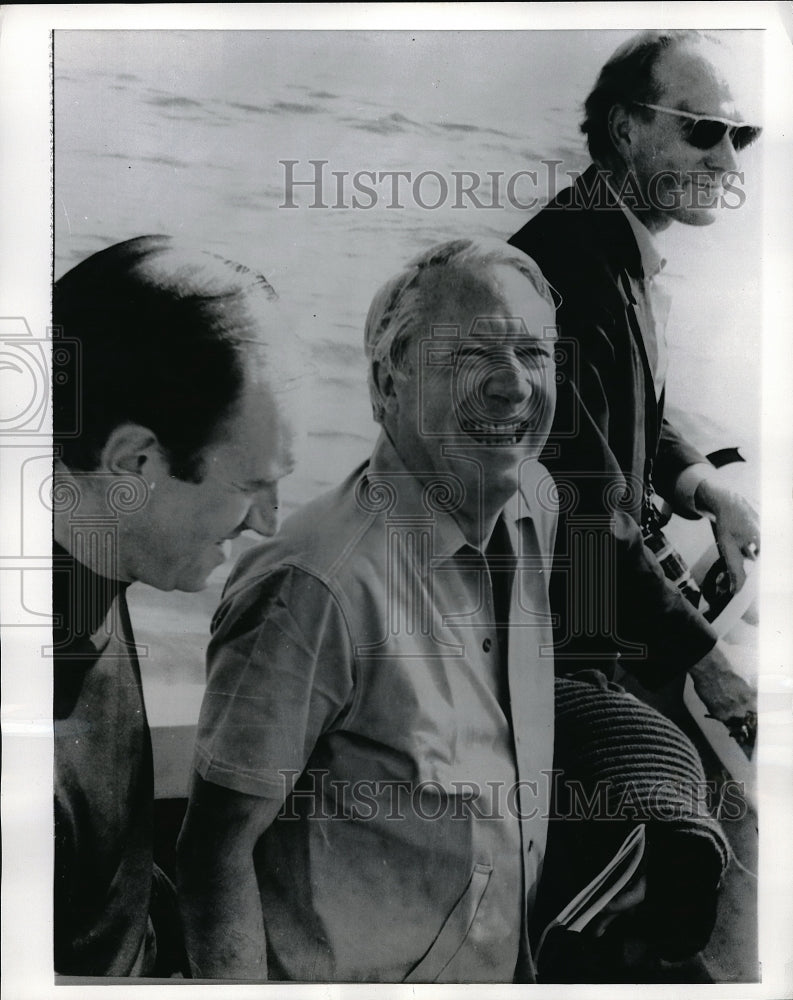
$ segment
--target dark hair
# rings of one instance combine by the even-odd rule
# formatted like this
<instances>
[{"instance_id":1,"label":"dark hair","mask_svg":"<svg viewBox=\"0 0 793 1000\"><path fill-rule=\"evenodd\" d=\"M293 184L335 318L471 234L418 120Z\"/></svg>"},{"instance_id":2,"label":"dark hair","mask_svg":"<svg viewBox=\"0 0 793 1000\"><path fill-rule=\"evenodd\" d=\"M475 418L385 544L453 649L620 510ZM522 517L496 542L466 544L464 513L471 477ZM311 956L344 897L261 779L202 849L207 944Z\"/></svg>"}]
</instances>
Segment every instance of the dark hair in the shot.
<instances>
[{"instance_id":1,"label":"dark hair","mask_svg":"<svg viewBox=\"0 0 793 1000\"><path fill-rule=\"evenodd\" d=\"M53 324L67 340L76 341L76 379L53 382L53 435L56 452L70 469L87 471L97 467L103 447L113 429L128 421L150 428L156 435L177 478L195 481L201 479L201 455L240 396L251 344L262 346L262 331L252 322L248 305L251 295L278 298L264 277L239 264L208 252L182 248L166 236L142 236L110 247L87 258L55 283L53 291Z\"/></svg>"},{"instance_id":2,"label":"dark hair","mask_svg":"<svg viewBox=\"0 0 793 1000\"><path fill-rule=\"evenodd\" d=\"M603 67L595 85L584 104L585 116L580 128L587 138L588 149L593 160L597 162L609 158L614 149L609 130L609 114L615 105L629 106L636 101L655 103L660 96L660 89L654 77L654 69L663 52L686 41L700 40L706 37L713 42L713 37L691 30L672 31L647 31L634 36L618 48ZM653 113L637 109L637 113L649 116Z\"/></svg>"}]
</instances>

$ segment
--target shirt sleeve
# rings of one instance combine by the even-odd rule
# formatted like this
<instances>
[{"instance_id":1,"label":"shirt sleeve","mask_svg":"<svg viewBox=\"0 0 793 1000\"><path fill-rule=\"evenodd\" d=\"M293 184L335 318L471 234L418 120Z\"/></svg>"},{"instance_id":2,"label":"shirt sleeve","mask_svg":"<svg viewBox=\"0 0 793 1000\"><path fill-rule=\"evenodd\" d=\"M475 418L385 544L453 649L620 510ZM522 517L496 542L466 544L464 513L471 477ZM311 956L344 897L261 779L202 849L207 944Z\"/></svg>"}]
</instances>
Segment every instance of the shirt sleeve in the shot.
<instances>
[{"instance_id":1,"label":"shirt sleeve","mask_svg":"<svg viewBox=\"0 0 793 1000\"><path fill-rule=\"evenodd\" d=\"M673 508L681 516L692 518L700 516L693 505L693 493L700 480L697 480L691 492L691 505L686 494L692 480L687 476L683 481L682 491L680 487L680 478L688 469L695 467L699 470L710 467L707 459L699 450L695 448L664 417L662 421L653 476L656 490Z\"/></svg>"},{"instance_id":2,"label":"shirt sleeve","mask_svg":"<svg viewBox=\"0 0 793 1000\"><path fill-rule=\"evenodd\" d=\"M207 659L208 681L199 721L194 768L204 780L250 795L285 798L305 766L317 741L343 716L353 696L353 651L346 622L336 599L324 583L298 567L282 566L253 581L250 587L236 591L219 609Z\"/></svg>"},{"instance_id":3,"label":"shirt sleeve","mask_svg":"<svg viewBox=\"0 0 793 1000\"><path fill-rule=\"evenodd\" d=\"M715 467L709 463L695 463L684 469L678 477L675 484L673 497L675 512L691 518L702 517L704 512L698 509L695 500L695 494L697 489L702 482L711 478L716 471Z\"/></svg>"}]
</instances>

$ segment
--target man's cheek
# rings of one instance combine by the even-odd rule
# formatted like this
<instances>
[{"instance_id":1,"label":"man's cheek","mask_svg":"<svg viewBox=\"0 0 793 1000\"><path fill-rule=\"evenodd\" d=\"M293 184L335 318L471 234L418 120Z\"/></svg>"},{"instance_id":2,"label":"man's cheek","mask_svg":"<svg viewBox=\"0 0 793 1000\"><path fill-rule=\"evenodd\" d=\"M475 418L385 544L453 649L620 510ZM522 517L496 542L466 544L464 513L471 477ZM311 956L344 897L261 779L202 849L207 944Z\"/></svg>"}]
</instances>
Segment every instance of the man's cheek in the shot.
<instances>
[{"instance_id":1,"label":"man's cheek","mask_svg":"<svg viewBox=\"0 0 793 1000\"><path fill-rule=\"evenodd\" d=\"M449 373L440 367L430 367L424 369L424 377L419 385L416 400L415 413L409 413L407 418L417 420L420 428L428 429L441 427L455 407L456 397L452 380Z\"/></svg>"},{"instance_id":2,"label":"man's cheek","mask_svg":"<svg viewBox=\"0 0 793 1000\"><path fill-rule=\"evenodd\" d=\"M530 382L531 392L527 405L527 416L532 427L541 427L549 416L552 418L556 403L556 368L552 363L534 372Z\"/></svg>"},{"instance_id":3,"label":"man's cheek","mask_svg":"<svg viewBox=\"0 0 793 1000\"><path fill-rule=\"evenodd\" d=\"M449 395L453 379L453 372L442 363L437 365L424 367L424 376L422 380L422 388L428 395L432 393L432 398L444 394Z\"/></svg>"}]
</instances>

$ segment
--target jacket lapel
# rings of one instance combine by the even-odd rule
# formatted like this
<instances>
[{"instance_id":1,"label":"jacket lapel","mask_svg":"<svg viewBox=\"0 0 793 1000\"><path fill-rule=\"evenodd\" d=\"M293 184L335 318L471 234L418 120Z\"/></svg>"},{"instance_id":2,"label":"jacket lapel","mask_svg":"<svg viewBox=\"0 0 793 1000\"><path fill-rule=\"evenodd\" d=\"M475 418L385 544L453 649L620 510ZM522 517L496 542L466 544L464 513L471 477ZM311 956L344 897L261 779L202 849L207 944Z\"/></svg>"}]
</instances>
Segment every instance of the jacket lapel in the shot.
<instances>
[{"instance_id":1,"label":"jacket lapel","mask_svg":"<svg viewBox=\"0 0 793 1000\"><path fill-rule=\"evenodd\" d=\"M663 396L660 402L656 401L655 387L642 329L652 329L649 303L643 294L638 301L630 279L643 286L644 279L640 252L630 225L599 168L594 164L576 181L577 197L584 199L580 204L593 204L594 210L589 214L597 231L596 240L611 272L616 279L623 301L631 338L640 359L644 380L645 412L644 426L647 462L651 464L656 452L659 438Z\"/></svg>"}]
</instances>

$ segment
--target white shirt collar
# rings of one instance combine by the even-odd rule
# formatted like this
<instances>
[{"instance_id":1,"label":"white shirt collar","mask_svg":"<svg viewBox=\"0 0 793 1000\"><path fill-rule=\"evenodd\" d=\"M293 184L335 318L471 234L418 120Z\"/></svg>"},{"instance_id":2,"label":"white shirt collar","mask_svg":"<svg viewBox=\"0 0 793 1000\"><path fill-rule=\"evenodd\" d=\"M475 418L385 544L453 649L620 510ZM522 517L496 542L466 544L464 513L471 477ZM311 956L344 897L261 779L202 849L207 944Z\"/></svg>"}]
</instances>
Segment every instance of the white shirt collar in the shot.
<instances>
[{"instance_id":1,"label":"white shirt collar","mask_svg":"<svg viewBox=\"0 0 793 1000\"><path fill-rule=\"evenodd\" d=\"M622 202L612 186L606 180L608 186L626 217L630 225L638 246L643 270L648 281L657 276L667 263L666 259L660 254L656 243L649 231L629 208Z\"/></svg>"}]
</instances>

